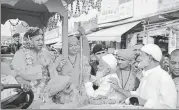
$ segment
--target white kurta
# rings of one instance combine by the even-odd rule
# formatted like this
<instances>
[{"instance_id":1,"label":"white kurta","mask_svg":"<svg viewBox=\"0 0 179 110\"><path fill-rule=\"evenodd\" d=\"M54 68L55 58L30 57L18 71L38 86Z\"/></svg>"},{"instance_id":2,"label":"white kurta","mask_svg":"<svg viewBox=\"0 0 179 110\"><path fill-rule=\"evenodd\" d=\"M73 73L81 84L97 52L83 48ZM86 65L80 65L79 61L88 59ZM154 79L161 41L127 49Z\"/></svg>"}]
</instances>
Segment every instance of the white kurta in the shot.
<instances>
[{"instance_id":1,"label":"white kurta","mask_svg":"<svg viewBox=\"0 0 179 110\"><path fill-rule=\"evenodd\" d=\"M90 82L85 83L85 88L86 92L89 97L96 97L100 95L102 96L106 96L110 99L114 99L115 98L115 94L110 95L112 94L109 93L113 92L112 88L111 87L109 81L108 83L110 77L111 78L116 78L118 81L119 84L119 80L118 77L116 73L112 73L114 74L110 74L106 76L101 78L100 80L100 84L98 89L96 90L93 89L93 84L94 83Z\"/></svg>"},{"instance_id":2,"label":"white kurta","mask_svg":"<svg viewBox=\"0 0 179 110\"><path fill-rule=\"evenodd\" d=\"M174 79L173 79L175 83L177 91L177 108L179 108L179 77L178 77Z\"/></svg>"},{"instance_id":3,"label":"white kurta","mask_svg":"<svg viewBox=\"0 0 179 110\"><path fill-rule=\"evenodd\" d=\"M146 71L143 74L144 77L142 78L139 86L137 90L135 91L131 91L131 94L139 96L147 101L144 106L146 108L162 109L169 108L176 108L177 98L177 94L174 82L168 73L162 69L160 68L162 67L158 66L154 68Z\"/></svg>"}]
</instances>

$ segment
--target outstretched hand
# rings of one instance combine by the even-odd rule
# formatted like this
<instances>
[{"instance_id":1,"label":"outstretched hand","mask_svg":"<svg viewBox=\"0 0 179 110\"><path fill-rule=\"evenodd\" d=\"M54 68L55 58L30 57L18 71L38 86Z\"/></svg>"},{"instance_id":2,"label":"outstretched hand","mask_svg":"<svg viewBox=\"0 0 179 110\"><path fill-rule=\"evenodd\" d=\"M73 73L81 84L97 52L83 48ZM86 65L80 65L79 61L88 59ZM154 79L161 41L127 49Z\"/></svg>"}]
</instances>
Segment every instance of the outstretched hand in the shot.
<instances>
[{"instance_id":1,"label":"outstretched hand","mask_svg":"<svg viewBox=\"0 0 179 110\"><path fill-rule=\"evenodd\" d=\"M119 91L121 89L116 78L111 78L113 77L109 78L109 81L108 81L113 89L117 91Z\"/></svg>"}]
</instances>

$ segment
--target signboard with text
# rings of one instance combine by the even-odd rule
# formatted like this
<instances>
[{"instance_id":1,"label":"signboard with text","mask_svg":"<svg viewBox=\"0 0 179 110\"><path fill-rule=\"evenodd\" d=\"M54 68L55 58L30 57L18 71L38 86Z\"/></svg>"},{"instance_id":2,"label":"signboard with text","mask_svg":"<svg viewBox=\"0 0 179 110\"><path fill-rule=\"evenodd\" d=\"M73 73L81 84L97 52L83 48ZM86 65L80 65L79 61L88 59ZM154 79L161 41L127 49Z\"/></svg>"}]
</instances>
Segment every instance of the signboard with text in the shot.
<instances>
[{"instance_id":1,"label":"signboard with text","mask_svg":"<svg viewBox=\"0 0 179 110\"><path fill-rule=\"evenodd\" d=\"M177 41L176 37L177 39L177 33L174 33L171 29L170 31L169 37L168 50L169 48L168 52L169 54L174 50L176 49L177 44L176 39Z\"/></svg>"},{"instance_id":2,"label":"signboard with text","mask_svg":"<svg viewBox=\"0 0 179 110\"><path fill-rule=\"evenodd\" d=\"M57 28L55 28L50 31L45 32L45 36L44 40L48 40L58 38L59 37L61 33L59 33L59 27Z\"/></svg>"},{"instance_id":3,"label":"signboard with text","mask_svg":"<svg viewBox=\"0 0 179 110\"><path fill-rule=\"evenodd\" d=\"M79 21L86 32L87 31L94 29L98 27L98 11L96 9L92 9L87 13L89 14L83 14L78 17L73 17L68 20L68 33L71 34L77 34L78 32Z\"/></svg>"},{"instance_id":4,"label":"signboard with text","mask_svg":"<svg viewBox=\"0 0 179 110\"><path fill-rule=\"evenodd\" d=\"M92 17L91 19L80 21L82 26L85 30L90 30L98 27L98 23L97 25L98 20L97 16ZM72 31L77 32L79 24L78 20L77 22L74 22L74 30Z\"/></svg>"},{"instance_id":5,"label":"signboard with text","mask_svg":"<svg viewBox=\"0 0 179 110\"><path fill-rule=\"evenodd\" d=\"M62 34L62 29L60 27L56 27L58 28L55 28L49 31L45 32L45 35L44 40L45 44L50 44L58 42L62 42L62 36L61 38Z\"/></svg>"},{"instance_id":6,"label":"signboard with text","mask_svg":"<svg viewBox=\"0 0 179 110\"><path fill-rule=\"evenodd\" d=\"M129 0L131 1L128 1L124 3L120 4L115 7L111 7L110 9L110 7L107 9L102 10L104 9L102 9L100 13L98 15L98 24L111 22L114 21L120 20L128 18L133 17L133 0Z\"/></svg>"}]
</instances>

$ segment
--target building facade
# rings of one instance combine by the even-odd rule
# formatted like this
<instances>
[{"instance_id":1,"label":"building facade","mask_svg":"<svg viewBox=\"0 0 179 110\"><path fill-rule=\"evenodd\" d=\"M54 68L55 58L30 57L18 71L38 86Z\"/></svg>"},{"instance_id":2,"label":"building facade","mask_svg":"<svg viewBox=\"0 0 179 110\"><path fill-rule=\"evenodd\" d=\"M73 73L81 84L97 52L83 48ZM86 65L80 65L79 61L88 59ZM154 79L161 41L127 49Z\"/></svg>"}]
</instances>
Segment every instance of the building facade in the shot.
<instances>
[{"instance_id":1,"label":"building facade","mask_svg":"<svg viewBox=\"0 0 179 110\"><path fill-rule=\"evenodd\" d=\"M98 25L99 31L93 33L88 35L87 36L89 40L93 40L102 41L109 47L111 47L117 49L126 48L130 48L138 42L141 42L145 44L150 43L154 43L158 44L162 48L168 48L164 51L167 51L169 54L174 48L178 48L178 38L177 34L178 29L177 28L178 26L177 19L179 19L179 11L178 13L179 7L179 0L170 0L170 2L167 0L114 0L112 3L107 0L103 0L101 5L101 12L99 12L98 17Z\"/></svg>"}]
</instances>

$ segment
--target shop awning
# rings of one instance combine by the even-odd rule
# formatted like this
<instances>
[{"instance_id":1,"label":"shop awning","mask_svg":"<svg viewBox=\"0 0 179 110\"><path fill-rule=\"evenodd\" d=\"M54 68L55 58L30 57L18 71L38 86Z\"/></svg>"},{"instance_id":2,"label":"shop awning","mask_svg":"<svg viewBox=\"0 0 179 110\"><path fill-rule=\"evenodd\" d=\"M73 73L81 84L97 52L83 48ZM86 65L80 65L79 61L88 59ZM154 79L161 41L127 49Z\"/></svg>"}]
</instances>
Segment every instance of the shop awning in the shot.
<instances>
[{"instance_id":1,"label":"shop awning","mask_svg":"<svg viewBox=\"0 0 179 110\"><path fill-rule=\"evenodd\" d=\"M130 23L117 26L106 29L101 30L90 34L88 36L87 34L87 39L90 41L112 41L121 42L121 36L135 26L141 22L142 21L136 21L138 22L134 22Z\"/></svg>"}]
</instances>

